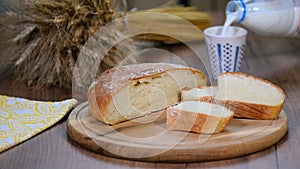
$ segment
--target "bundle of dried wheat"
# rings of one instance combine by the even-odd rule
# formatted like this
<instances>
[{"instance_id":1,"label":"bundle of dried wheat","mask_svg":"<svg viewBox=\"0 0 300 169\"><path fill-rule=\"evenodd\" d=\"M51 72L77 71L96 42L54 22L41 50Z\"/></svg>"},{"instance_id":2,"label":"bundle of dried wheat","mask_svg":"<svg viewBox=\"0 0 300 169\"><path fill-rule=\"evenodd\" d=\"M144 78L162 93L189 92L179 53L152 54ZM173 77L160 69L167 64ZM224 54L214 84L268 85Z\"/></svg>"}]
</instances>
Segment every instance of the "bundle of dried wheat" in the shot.
<instances>
[{"instance_id":1,"label":"bundle of dried wheat","mask_svg":"<svg viewBox=\"0 0 300 169\"><path fill-rule=\"evenodd\" d=\"M166 17L163 15L152 15L152 20L157 24L149 24L147 29L159 32L159 30L168 30L173 36L171 37L158 34L144 34L136 36L135 35L135 39L144 40L155 41L167 43L179 43L178 39L171 38L173 37L180 37L180 39L185 39L191 41L203 40L204 38L203 34L199 34L194 32L191 24L195 25L198 29L202 31L211 25L211 19L208 13L204 12L199 12L196 7L191 7L177 6L171 5L173 6L165 6L144 10L132 12L132 14L136 14L146 12L154 12L158 13L169 14L178 17ZM129 31L135 31L136 28L140 28L143 21L148 19L143 17L147 15L136 15L135 19L131 19L129 23L128 22ZM187 21L186 24L183 20Z\"/></svg>"},{"instance_id":2,"label":"bundle of dried wheat","mask_svg":"<svg viewBox=\"0 0 300 169\"><path fill-rule=\"evenodd\" d=\"M10 3L14 5L7 6L3 13L0 11L0 70L0 74L6 71L12 71L15 78L24 81L29 85L33 85L41 87L48 86L57 86L67 88L72 88L72 74L76 61L81 49L90 36L94 33L101 27L112 21L117 14L111 4L111 0L19 0L15 0ZM101 70L117 65L117 63L129 55L127 54L134 51L134 47L129 40L125 43L121 43L110 50L101 63ZM109 39L101 40L100 38L99 43L108 43ZM110 34L114 35L119 31L117 30L110 30Z\"/></svg>"}]
</instances>

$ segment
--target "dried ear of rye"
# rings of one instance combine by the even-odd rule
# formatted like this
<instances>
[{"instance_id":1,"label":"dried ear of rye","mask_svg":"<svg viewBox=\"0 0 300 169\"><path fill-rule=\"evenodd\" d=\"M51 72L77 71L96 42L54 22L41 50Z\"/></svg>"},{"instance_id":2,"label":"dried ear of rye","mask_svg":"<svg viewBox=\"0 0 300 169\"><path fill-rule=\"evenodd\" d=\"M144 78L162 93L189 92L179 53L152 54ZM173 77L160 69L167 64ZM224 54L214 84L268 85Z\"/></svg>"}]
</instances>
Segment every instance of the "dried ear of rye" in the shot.
<instances>
[{"instance_id":1,"label":"dried ear of rye","mask_svg":"<svg viewBox=\"0 0 300 169\"><path fill-rule=\"evenodd\" d=\"M72 77L80 74L73 74L74 67L80 53L87 40L100 28L104 26L120 15L112 5L112 0L16 0L8 2L0 11L0 70L0 74L5 74L12 73L15 79L23 81L30 86L36 86L40 87L55 86L72 89ZM101 61L99 68L97 70L101 71L117 65L134 52L135 48L131 40L125 40L112 48ZM105 32L110 35L98 35L97 44L101 47L102 44L110 43L110 38L106 38L102 39L102 37L113 37L122 35L118 27ZM93 60L89 59L85 68L92 64Z\"/></svg>"}]
</instances>

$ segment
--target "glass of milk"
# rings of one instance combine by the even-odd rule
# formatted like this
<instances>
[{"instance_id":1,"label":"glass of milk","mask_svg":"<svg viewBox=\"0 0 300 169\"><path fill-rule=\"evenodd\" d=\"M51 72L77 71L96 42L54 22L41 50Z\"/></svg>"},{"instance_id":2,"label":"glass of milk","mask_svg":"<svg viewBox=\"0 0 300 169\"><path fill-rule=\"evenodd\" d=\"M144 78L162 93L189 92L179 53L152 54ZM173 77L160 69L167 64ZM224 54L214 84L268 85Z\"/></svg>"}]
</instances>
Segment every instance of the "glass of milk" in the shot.
<instances>
[{"instance_id":1,"label":"glass of milk","mask_svg":"<svg viewBox=\"0 0 300 169\"><path fill-rule=\"evenodd\" d=\"M224 26L216 26L210 27L204 30L205 40L208 51L208 55L210 60L210 65L212 70L213 78L217 80L217 76L219 73L230 72L234 72L239 71L240 66L245 53L246 41L247 31L243 28L235 26L228 26L231 24L224 24Z\"/></svg>"}]
</instances>

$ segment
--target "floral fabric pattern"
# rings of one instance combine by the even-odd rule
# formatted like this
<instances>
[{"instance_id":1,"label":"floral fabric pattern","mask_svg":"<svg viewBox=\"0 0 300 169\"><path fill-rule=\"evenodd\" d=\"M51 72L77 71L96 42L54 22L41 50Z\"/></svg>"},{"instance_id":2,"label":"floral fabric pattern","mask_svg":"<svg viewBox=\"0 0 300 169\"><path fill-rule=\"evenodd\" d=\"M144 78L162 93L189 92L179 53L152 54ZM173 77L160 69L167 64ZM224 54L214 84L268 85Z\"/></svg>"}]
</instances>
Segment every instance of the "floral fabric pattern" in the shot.
<instances>
[{"instance_id":1,"label":"floral fabric pattern","mask_svg":"<svg viewBox=\"0 0 300 169\"><path fill-rule=\"evenodd\" d=\"M74 107L77 102L75 99L71 99L63 101L57 102L50 102L34 101L26 99L20 98L11 97L0 95L0 152L1 152L32 137L37 134L48 128L57 122L61 119Z\"/></svg>"}]
</instances>

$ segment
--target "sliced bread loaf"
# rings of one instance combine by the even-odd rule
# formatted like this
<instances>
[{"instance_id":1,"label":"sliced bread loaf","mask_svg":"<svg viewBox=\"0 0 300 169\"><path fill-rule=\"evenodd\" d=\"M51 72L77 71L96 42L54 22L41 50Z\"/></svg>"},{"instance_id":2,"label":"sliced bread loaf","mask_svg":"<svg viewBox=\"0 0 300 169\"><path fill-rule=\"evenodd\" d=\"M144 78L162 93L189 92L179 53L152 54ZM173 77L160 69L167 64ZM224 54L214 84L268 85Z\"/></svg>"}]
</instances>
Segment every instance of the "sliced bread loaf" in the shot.
<instances>
[{"instance_id":1,"label":"sliced bread loaf","mask_svg":"<svg viewBox=\"0 0 300 169\"><path fill-rule=\"evenodd\" d=\"M160 63L147 63L145 64L140 64L116 67L102 73L90 87L88 93L89 110L91 115L97 119L112 125L134 118L142 116L158 110L164 109L171 105L176 104L180 101L180 90L186 87L192 88L204 86L206 85L206 79L203 73L199 70L179 65Z\"/></svg>"},{"instance_id":2,"label":"sliced bread loaf","mask_svg":"<svg viewBox=\"0 0 300 169\"><path fill-rule=\"evenodd\" d=\"M216 94L217 90L217 87L211 86L207 87L195 88L189 89L185 89L181 91L181 101L197 101L212 102L213 98Z\"/></svg>"},{"instance_id":3,"label":"sliced bread loaf","mask_svg":"<svg viewBox=\"0 0 300 169\"><path fill-rule=\"evenodd\" d=\"M218 75L218 90L215 99L218 104L222 104L226 107L234 111L235 115L241 117L257 119L264 119L266 120L271 119L275 119L280 113L284 103L285 99L285 95L282 89L268 81L242 73L236 72L231 72Z\"/></svg>"},{"instance_id":4,"label":"sliced bread loaf","mask_svg":"<svg viewBox=\"0 0 300 169\"><path fill-rule=\"evenodd\" d=\"M167 108L167 128L170 130L174 130L189 131L198 133L209 134L218 133L223 131L233 117L234 113L228 109L222 106L210 103L197 101L186 101L174 106Z\"/></svg>"}]
</instances>

